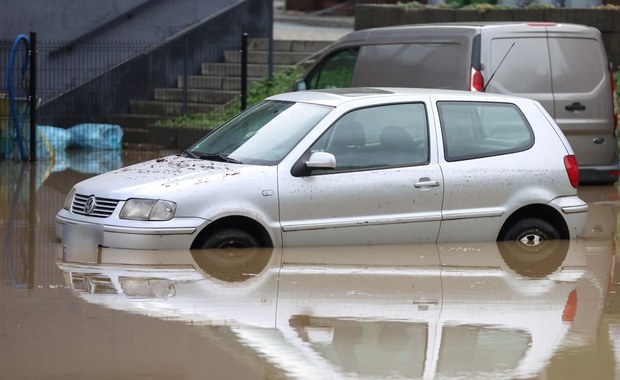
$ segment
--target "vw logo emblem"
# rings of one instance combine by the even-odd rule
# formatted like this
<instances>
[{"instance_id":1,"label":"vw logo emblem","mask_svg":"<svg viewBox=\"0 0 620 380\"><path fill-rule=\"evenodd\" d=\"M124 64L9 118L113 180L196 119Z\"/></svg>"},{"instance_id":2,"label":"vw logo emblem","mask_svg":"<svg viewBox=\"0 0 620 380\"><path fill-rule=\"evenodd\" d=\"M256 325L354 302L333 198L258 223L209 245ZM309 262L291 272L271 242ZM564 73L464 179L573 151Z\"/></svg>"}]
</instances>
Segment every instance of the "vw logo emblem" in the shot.
<instances>
[{"instance_id":1,"label":"vw logo emblem","mask_svg":"<svg viewBox=\"0 0 620 380\"><path fill-rule=\"evenodd\" d=\"M84 210L85 214L89 214L94 210L96 203L96 199L94 195L91 195L87 200L84 206Z\"/></svg>"}]
</instances>

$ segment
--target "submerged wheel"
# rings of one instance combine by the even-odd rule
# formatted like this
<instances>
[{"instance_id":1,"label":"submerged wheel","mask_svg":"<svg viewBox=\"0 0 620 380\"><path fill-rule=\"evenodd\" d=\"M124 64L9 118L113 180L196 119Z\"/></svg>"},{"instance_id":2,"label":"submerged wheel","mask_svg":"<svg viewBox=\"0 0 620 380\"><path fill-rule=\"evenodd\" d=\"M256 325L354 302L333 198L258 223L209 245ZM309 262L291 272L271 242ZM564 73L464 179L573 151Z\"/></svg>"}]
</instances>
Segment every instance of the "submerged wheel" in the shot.
<instances>
[{"instance_id":1,"label":"submerged wheel","mask_svg":"<svg viewBox=\"0 0 620 380\"><path fill-rule=\"evenodd\" d=\"M260 246L258 241L254 236L247 232L247 231L235 228L223 228L225 229L218 230L206 237L200 245L200 248L206 249L209 248L255 248Z\"/></svg>"},{"instance_id":2,"label":"submerged wheel","mask_svg":"<svg viewBox=\"0 0 620 380\"><path fill-rule=\"evenodd\" d=\"M538 218L526 218L512 225L499 238L498 246L501 256L509 267L517 273L527 277L539 278L547 276L557 270L566 257L568 250L568 242L562 239L561 233L553 225L546 221Z\"/></svg>"},{"instance_id":3,"label":"submerged wheel","mask_svg":"<svg viewBox=\"0 0 620 380\"><path fill-rule=\"evenodd\" d=\"M526 218L517 222L508 228L498 240L505 241L514 241L524 247L535 248L539 247L549 240L562 239L561 235L558 229L545 220L537 218Z\"/></svg>"}]
</instances>

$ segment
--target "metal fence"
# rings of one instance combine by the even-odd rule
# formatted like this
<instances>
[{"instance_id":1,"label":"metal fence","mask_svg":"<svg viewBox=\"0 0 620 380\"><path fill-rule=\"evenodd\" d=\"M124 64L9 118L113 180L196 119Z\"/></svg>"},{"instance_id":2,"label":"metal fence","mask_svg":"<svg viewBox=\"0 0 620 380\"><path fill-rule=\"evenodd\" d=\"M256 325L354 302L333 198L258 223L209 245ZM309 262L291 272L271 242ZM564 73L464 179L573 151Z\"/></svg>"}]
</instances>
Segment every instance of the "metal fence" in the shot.
<instances>
[{"instance_id":1,"label":"metal fence","mask_svg":"<svg viewBox=\"0 0 620 380\"><path fill-rule=\"evenodd\" d=\"M85 123L119 125L124 135L123 142L138 143L150 143L157 140L156 133L168 133L151 127L155 121L190 113L208 113L235 99L239 99L242 88L241 51L242 39L228 40L219 40L212 45L196 44L190 39L177 39L174 44L156 44L117 41L85 43L74 46L62 41L38 41L36 67L37 125L66 129ZM32 79L27 72L22 78L20 70L27 56L22 50L12 52L18 58L16 64L8 65L14 41L0 41L0 75L4 78L13 78L13 88L7 88L7 80L3 80L0 89L0 130L11 139L15 138L10 127L11 121L7 111L8 94L11 90L20 102L28 98L28 85ZM26 129L28 106L20 108L21 122ZM81 134L82 139L89 137Z\"/></svg>"}]
</instances>

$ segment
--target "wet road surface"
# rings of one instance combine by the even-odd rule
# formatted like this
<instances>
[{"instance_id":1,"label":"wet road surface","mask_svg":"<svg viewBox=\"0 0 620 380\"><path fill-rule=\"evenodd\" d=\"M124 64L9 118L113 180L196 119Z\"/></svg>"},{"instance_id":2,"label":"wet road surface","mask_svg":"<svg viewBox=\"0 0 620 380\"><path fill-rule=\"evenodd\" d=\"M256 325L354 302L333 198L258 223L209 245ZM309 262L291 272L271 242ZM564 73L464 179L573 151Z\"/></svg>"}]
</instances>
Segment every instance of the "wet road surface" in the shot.
<instances>
[{"instance_id":1,"label":"wet road surface","mask_svg":"<svg viewBox=\"0 0 620 380\"><path fill-rule=\"evenodd\" d=\"M72 184L95 174L163 154L158 152L125 152L97 157L70 156L62 165L42 163L32 165L0 160L0 279L0 367L6 379L211 379L470 378L611 379L620 377L620 295L616 292L620 269L615 269L618 192L617 187L582 187L579 194L590 204L586 239L553 243L540 252L524 252L507 242L369 247L302 248L255 250L242 253L227 251L129 251L102 249L97 264L79 262L56 241L54 218Z\"/></svg>"}]
</instances>

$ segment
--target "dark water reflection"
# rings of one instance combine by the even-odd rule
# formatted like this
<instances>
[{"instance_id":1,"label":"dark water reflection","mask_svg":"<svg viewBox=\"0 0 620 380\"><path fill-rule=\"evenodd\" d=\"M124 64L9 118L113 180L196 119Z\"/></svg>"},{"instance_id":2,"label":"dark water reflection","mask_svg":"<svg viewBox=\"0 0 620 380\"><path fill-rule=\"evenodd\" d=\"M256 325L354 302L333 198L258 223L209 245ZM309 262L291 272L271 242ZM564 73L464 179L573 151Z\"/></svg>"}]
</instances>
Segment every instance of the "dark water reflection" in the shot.
<instances>
[{"instance_id":1,"label":"dark water reflection","mask_svg":"<svg viewBox=\"0 0 620 380\"><path fill-rule=\"evenodd\" d=\"M590 206L586 239L552 242L538 252L524 251L512 243L478 243L431 245L335 247L220 251L130 251L102 249L97 263L84 263L72 256L62 259L62 248L55 239L53 218L72 184L92 174L73 169L60 171L0 162L1 263L0 365L6 378L153 378L170 379L391 378L462 379L481 378L542 378L547 379L620 378L620 297L616 291L616 229L618 190L614 187L586 187L579 191ZM125 165L135 158L121 157Z\"/></svg>"}]
</instances>

